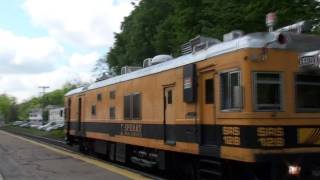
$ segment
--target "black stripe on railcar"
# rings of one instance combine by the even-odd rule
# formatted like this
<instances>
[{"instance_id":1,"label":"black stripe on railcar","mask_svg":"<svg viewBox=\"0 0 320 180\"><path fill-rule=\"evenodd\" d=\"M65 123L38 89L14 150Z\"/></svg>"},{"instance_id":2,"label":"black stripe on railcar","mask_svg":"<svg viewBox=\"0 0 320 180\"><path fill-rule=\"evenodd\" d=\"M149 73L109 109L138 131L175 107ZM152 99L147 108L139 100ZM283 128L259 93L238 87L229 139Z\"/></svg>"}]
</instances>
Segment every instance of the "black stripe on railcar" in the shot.
<instances>
[{"instance_id":1,"label":"black stripe on railcar","mask_svg":"<svg viewBox=\"0 0 320 180\"><path fill-rule=\"evenodd\" d=\"M301 129L320 129L320 127L308 126L242 126L202 125L167 125L167 128L171 128L175 134L177 142L195 143L199 143L200 128L205 128L212 131L212 138L207 138L209 142L207 144L239 147L254 148L277 149L295 147L320 147L320 136L315 137L311 132L313 142L307 141L303 142L299 142L298 131ZM114 123L82 122L82 128L80 132L77 132L77 122L71 122L71 129L76 131L78 136L85 136L86 131L87 132L103 133L112 136L118 135L154 139L164 139L164 125L160 124L147 124L125 123ZM220 132L216 136L214 131ZM211 134L207 133L204 135L208 136ZM239 128L239 132L235 131Z\"/></svg>"}]
</instances>

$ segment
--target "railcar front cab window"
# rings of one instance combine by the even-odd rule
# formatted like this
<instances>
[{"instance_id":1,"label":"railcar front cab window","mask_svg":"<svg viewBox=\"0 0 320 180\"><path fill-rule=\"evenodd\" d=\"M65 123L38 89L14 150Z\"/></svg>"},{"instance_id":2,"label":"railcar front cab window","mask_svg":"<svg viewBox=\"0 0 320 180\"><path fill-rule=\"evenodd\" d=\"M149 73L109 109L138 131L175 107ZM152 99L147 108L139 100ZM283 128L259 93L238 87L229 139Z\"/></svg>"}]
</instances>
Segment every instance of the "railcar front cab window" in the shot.
<instances>
[{"instance_id":1,"label":"railcar front cab window","mask_svg":"<svg viewBox=\"0 0 320 180\"><path fill-rule=\"evenodd\" d=\"M281 111L283 110L282 105L282 74L279 72L254 72L253 75L253 81L254 99L254 103L255 111Z\"/></svg>"},{"instance_id":2,"label":"railcar front cab window","mask_svg":"<svg viewBox=\"0 0 320 180\"><path fill-rule=\"evenodd\" d=\"M240 71L236 70L235 71L231 71L225 72L220 73L220 78L221 84L220 82L221 98L221 110L224 111L237 111L241 110L242 106L243 96L242 90L241 83Z\"/></svg>"},{"instance_id":3,"label":"railcar front cab window","mask_svg":"<svg viewBox=\"0 0 320 180\"><path fill-rule=\"evenodd\" d=\"M295 76L295 80L296 100L296 111L299 112L320 112L320 77L319 75L305 74L298 74Z\"/></svg>"}]
</instances>

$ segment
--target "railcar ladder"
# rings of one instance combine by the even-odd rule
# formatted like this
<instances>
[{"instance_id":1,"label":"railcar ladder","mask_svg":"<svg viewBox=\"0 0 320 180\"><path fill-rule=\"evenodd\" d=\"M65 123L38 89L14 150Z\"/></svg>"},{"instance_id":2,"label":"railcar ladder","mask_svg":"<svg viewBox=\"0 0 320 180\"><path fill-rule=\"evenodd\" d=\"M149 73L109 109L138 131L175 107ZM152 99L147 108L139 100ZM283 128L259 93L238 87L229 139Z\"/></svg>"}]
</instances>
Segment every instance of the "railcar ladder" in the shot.
<instances>
[{"instance_id":1,"label":"railcar ladder","mask_svg":"<svg viewBox=\"0 0 320 180\"><path fill-rule=\"evenodd\" d=\"M221 162L216 160L206 159L200 159L199 162L199 167L198 172L199 180L213 180L211 179L218 180L222 180L222 171Z\"/></svg>"}]
</instances>

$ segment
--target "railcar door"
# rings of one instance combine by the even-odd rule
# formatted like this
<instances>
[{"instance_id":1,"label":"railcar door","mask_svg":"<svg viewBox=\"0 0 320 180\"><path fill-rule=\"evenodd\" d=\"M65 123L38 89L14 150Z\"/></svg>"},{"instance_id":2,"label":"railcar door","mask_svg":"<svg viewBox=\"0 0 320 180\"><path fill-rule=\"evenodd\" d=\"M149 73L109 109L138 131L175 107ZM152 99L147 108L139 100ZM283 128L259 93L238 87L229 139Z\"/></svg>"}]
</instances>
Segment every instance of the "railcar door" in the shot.
<instances>
[{"instance_id":1,"label":"railcar door","mask_svg":"<svg viewBox=\"0 0 320 180\"><path fill-rule=\"evenodd\" d=\"M78 132L81 131L82 126L81 128L82 116L82 99L83 98L79 97L78 102L78 123L76 124L78 124L77 128Z\"/></svg>"},{"instance_id":2,"label":"railcar door","mask_svg":"<svg viewBox=\"0 0 320 180\"><path fill-rule=\"evenodd\" d=\"M174 87L172 86L170 87L165 87L164 90L164 140L166 144L175 145L176 141L176 137L174 128L175 116L175 104L173 96L174 96Z\"/></svg>"},{"instance_id":3,"label":"railcar door","mask_svg":"<svg viewBox=\"0 0 320 180\"><path fill-rule=\"evenodd\" d=\"M200 133L199 146L200 154L213 156L217 148L217 141L218 143L217 135L217 131L215 113L215 98L214 93L215 89L214 84L214 77L215 71L211 69L212 70L208 70L200 72L199 83L200 87L199 90L200 90L199 94L200 98L199 97L200 105Z\"/></svg>"},{"instance_id":4,"label":"railcar door","mask_svg":"<svg viewBox=\"0 0 320 180\"><path fill-rule=\"evenodd\" d=\"M70 133L71 125L71 121L70 123L71 119L71 100L70 98L68 99L67 108L65 110L65 116L67 127L67 135L71 134Z\"/></svg>"}]
</instances>

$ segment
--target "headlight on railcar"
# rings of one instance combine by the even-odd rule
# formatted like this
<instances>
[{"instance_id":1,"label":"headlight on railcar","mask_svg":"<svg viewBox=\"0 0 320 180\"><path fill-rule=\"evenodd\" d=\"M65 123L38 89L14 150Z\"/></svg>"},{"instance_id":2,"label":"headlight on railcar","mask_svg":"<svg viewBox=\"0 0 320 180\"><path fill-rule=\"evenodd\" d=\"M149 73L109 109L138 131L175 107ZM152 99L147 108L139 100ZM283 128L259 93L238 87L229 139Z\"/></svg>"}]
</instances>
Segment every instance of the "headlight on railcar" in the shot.
<instances>
[{"instance_id":1,"label":"headlight on railcar","mask_svg":"<svg viewBox=\"0 0 320 180\"><path fill-rule=\"evenodd\" d=\"M288 166L288 174L291 176L295 176L296 177L300 176L301 172L301 166L297 165L294 165L292 164Z\"/></svg>"}]
</instances>

